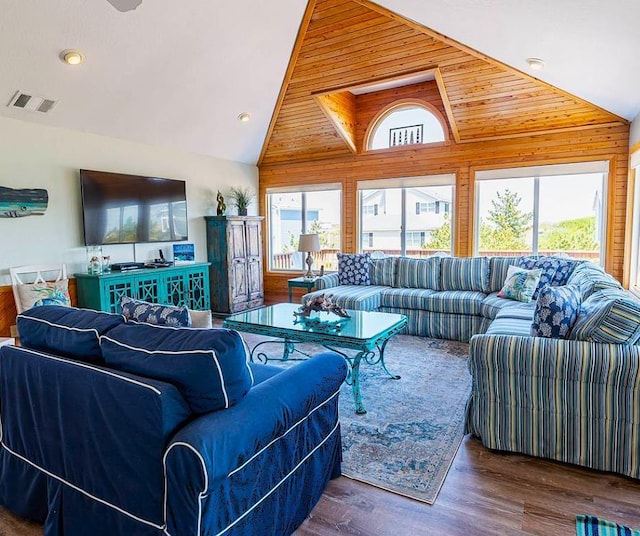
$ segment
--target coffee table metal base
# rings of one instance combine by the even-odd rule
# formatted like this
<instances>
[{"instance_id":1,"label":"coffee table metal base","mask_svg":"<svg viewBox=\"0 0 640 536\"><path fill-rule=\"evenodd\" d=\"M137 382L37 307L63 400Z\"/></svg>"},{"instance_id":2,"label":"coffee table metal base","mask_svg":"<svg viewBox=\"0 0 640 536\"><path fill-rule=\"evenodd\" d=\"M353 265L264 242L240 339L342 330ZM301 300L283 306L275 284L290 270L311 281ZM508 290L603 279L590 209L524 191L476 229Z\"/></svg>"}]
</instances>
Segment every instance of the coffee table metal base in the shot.
<instances>
[{"instance_id":1,"label":"coffee table metal base","mask_svg":"<svg viewBox=\"0 0 640 536\"><path fill-rule=\"evenodd\" d=\"M374 348L370 348L372 341L366 341L359 345L351 345L347 347L360 351L351 356L328 342L315 341L327 349L343 356L348 365L348 374L345 382L352 387L356 414L366 414L366 410L362 401L359 374L361 361L371 365L380 365L391 379L397 380L402 377L394 374L388 370L384 358L384 354L387 343L395 334L403 328L403 324L380 334L373 342ZM293 339L287 335L280 339L273 339L259 342L251 349L250 356L251 362L255 361L266 364L270 361L298 361L308 359L310 355L296 348L296 344L312 342L304 339ZM283 352L282 357L270 357L262 351L256 351L262 346L267 344L283 344ZM292 354L300 354L305 357L292 357ZM253 332L245 326L242 331ZM256 330L257 333L263 330Z\"/></svg>"}]
</instances>

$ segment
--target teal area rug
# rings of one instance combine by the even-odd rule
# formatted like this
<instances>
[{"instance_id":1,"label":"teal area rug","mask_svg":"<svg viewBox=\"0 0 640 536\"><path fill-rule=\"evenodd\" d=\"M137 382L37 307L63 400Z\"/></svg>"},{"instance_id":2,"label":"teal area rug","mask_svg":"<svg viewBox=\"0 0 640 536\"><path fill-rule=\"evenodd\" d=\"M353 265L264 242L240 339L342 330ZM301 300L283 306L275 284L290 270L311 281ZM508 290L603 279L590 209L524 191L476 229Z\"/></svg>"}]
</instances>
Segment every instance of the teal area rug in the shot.
<instances>
[{"instance_id":1,"label":"teal area rug","mask_svg":"<svg viewBox=\"0 0 640 536\"><path fill-rule=\"evenodd\" d=\"M576 536L640 536L640 531L631 529L628 527L604 520L594 516L586 515L576 515Z\"/></svg>"},{"instance_id":2,"label":"teal area rug","mask_svg":"<svg viewBox=\"0 0 640 536\"><path fill-rule=\"evenodd\" d=\"M366 415L355 415L351 387L345 384L341 390L339 407L343 445L343 475L433 505L463 437L465 409L471 386L471 379L467 367L468 344L463 343L403 335L398 335L388 343L385 355L388 370L401 376L400 380L391 379L379 365L361 365L360 372L362 397L367 411ZM259 348L271 357L280 357L283 344L267 344ZM265 338L242 333L250 348ZM299 345L307 354L325 350L319 346ZM268 364L278 365L277 360Z\"/></svg>"}]
</instances>

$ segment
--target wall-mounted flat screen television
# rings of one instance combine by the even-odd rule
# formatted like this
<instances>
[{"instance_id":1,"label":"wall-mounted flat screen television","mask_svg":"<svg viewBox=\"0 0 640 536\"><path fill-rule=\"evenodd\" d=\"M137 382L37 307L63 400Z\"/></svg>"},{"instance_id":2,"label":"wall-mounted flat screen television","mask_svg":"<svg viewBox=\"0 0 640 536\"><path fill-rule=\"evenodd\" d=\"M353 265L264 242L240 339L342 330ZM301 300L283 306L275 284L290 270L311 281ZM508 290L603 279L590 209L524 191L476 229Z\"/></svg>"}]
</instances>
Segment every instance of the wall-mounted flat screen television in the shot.
<instances>
[{"instance_id":1,"label":"wall-mounted flat screen television","mask_svg":"<svg viewBox=\"0 0 640 536\"><path fill-rule=\"evenodd\" d=\"M85 245L98 245L182 241L188 239L188 232L185 182L181 180L130 175L100 171L80 170Z\"/></svg>"}]
</instances>

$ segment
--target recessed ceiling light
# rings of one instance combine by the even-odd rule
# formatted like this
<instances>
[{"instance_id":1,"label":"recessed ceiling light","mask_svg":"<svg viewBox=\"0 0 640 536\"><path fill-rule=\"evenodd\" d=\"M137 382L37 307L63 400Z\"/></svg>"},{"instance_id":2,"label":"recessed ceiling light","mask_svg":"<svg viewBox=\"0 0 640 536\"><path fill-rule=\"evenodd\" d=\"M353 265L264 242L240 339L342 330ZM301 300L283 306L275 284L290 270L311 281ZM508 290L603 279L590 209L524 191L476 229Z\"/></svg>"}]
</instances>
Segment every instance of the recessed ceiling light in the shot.
<instances>
[{"instance_id":1,"label":"recessed ceiling light","mask_svg":"<svg viewBox=\"0 0 640 536\"><path fill-rule=\"evenodd\" d=\"M244 112L238 115L238 120L240 120L242 122L248 122L251 118L251 114L246 112Z\"/></svg>"},{"instance_id":2,"label":"recessed ceiling light","mask_svg":"<svg viewBox=\"0 0 640 536\"><path fill-rule=\"evenodd\" d=\"M530 69L535 70L540 70L544 68L545 64L544 60L537 58L529 58L526 60Z\"/></svg>"},{"instance_id":3,"label":"recessed ceiling light","mask_svg":"<svg viewBox=\"0 0 640 536\"><path fill-rule=\"evenodd\" d=\"M77 65L82 63L85 59L83 54L77 51L73 50L66 50L61 52L60 56L63 61L68 64L73 65Z\"/></svg>"}]
</instances>

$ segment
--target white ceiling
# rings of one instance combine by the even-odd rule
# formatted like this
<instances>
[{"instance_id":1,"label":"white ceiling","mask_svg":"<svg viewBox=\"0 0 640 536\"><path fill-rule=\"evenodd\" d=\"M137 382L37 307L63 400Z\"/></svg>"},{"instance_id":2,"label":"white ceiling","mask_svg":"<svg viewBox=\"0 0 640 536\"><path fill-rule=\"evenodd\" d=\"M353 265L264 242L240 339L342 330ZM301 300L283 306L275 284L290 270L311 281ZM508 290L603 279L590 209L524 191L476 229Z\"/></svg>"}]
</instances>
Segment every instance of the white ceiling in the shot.
<instances>
[{"instance_id":1,"label":"white ceiling","mask_svg":"<svg viewBox=\"0 0 640 536\"><path fill-rule=\"evenodd\" d=\"M121 13L104 0L0 0L0 115L164 147L171 147L249 164L257 161L306 5L306 0L144 0L138 10ZM546 81L630 120L640 112L640 66L638 61L640 0L378 0L381 5L524 71L526 57L544 58L547 68L533 74ZM6 108L16 89L59 101L49 114ZM58 57L61 50L75 48L86 54L86 62L76 67L65 65ZM237 120L237 115L247 110L253 117L247 124Z\"/></svg>"}]
</instances>

